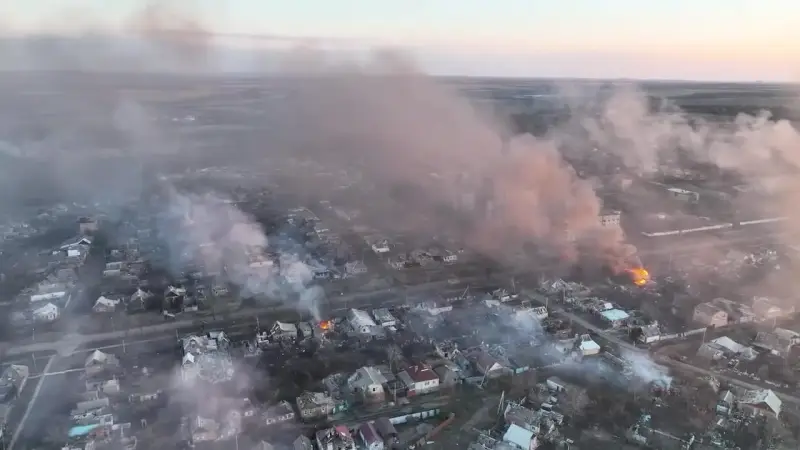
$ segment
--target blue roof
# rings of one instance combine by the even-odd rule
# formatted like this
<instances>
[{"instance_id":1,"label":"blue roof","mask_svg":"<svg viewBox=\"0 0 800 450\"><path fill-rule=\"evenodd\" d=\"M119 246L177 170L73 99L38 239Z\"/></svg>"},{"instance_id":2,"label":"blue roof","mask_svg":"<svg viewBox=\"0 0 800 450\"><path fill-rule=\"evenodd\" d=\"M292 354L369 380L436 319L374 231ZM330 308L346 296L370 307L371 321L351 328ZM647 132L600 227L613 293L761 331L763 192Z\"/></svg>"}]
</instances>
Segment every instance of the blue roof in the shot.
<instances>
[{"instance_id":1,"label":"blue roof","mask_svg":"<svg viewBox=\"0 0 800 450\"><path fill-rule=\"evenodd\" d=\"M93 425L77 426L70 429L68 433L68 437L72 438L73 437L83 436L89 433L100 426L94 423Z\"/></svg>"},{"instance_id":2,"label":"blue roof","mask_svg":"<svg viewBox=\"0 0 800 450\"><path fill-rule=\"evenodd\" d=\"M503 441L513 444L522 448L529 448L534 435L534 433L515 424L511 424L503 437Z\"/></svg>"},{"instance_id":3,"label":"blue roof","mask_svg":"<svg viewBox=\"0 0 800 450\"><path fill-rule=\"evenodd\" d=\"M610 321L619 321L627 319L630 315L624 311L617 309L611 309L601 312L602 316L606 319Z\"/></svg>"}]
</instances>

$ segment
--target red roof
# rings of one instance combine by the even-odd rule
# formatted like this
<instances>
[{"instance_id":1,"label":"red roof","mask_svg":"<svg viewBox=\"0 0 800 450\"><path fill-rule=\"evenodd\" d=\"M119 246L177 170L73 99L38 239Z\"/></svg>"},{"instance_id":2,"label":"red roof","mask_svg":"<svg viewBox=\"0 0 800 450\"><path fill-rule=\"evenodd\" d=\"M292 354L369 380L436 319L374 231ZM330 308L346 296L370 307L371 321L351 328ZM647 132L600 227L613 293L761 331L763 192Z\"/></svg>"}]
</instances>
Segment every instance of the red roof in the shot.
<instances>
[{"instance_id":1,"label":"red roof","mask_svg":"<svg viewBox=\"0 0 800 450\"><path fill-rule=\"evenodd\" d=\"M427 381L438 380L438 375L430 368L426 366L415 365L405 369L410 378L416 383L425 382Z\"/></svg>"}]
</instances>

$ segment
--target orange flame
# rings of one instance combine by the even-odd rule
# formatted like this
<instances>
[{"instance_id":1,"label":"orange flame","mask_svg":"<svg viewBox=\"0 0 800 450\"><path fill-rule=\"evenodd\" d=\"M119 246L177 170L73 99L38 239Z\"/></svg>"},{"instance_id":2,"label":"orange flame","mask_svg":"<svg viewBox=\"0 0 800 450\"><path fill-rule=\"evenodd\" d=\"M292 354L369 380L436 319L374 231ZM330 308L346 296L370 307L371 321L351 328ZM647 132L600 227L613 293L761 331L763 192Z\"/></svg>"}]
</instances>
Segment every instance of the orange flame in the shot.
<instances>
[{"instance_id":1,"label":"orange flame","mask_svg":"<svg viewBox=\"0 0 800 450\"><path fill-rule=\"evenodd\" d=\"M324 320L320 322L319 326L321 330L325 330L326 331L330 329L331 327L331 322L327 320Z\"/></svg>"},{"instance_id":2,"label":"orange flame","mask_svg":"<svg viewBox=\"0 0 800 450\"><path fill-rule=\"evenodd\" d=\"M638 268L628 269L627 271L630 275L634 284L641 287L647 284L650 280L650 273L645 269L640 267Z\"/></svg>"}]
</instances>

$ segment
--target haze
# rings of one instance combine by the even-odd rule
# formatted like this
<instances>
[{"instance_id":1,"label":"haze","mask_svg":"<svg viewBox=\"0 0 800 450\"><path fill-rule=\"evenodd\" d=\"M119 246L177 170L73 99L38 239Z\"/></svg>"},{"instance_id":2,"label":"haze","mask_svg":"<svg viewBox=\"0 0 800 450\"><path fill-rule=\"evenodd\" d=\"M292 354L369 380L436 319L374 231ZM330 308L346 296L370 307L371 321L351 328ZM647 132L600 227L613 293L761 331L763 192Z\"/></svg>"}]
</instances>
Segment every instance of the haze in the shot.
<instances>
[{"instance_id":1,"label":"haze","mask_svg":"<svg viewBox=\"0 0 800 450\"><path fill-rule=\"evenodd\" d=\"M600 2L580 0L568 3L507 0L464 2L441 0L434 2L387 0L344 0L339 2L230 0L226 2L173 0L158 3L189 12L203 23L203 28L218 34L237 34L222 43L230 57L222 58L227 71L251 70L241 52L266 45L264 40L252 36L280 37L286 41L314 41L341 51L361 53L376 45L391 45L409 51L426 72L437 75L535 76L550 77L795 81L800 67L800 38L790 19L800 16L800 4L786 0L774 0L767 9L762 2L707 0L690 1L678 0L658 4L619 0ZM88 28L119 30L134 11L147 3L135 0L102 1L98 0L43 0L28 3L4 1L0 7L1 25L12 33L52 33L84 31Z\"/></svg>"}]
</instances>

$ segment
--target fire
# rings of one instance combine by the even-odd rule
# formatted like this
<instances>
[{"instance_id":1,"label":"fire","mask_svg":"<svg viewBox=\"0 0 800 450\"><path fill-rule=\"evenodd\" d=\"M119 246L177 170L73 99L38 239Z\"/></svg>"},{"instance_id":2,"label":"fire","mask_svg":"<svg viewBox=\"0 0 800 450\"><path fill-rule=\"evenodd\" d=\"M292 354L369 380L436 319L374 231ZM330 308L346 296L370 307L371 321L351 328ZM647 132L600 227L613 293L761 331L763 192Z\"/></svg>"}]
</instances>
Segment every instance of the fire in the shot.
<instances>
[{"instance_id":1,"label":"fire","mask_svg":"<svg viewBox=\"0 0 800 450\"><path fill-rule=\"evenodd\" d=\"M325 331L330 330L331 326L331 322L327 320L322 320L319 325L320 329Z\"/></svg>"},{"instance_id":2,"label":"fire","mask_svg":"<svg viewBox=\"0 0 800 450\"><path fill-rule=\"evenodd\" d=\"M650 273L645 269L640 267L638 268L628 269L627 271L631 276L633 283L637 286L643 286L647 284L650 280Z\"/></svg>"}]
</instances>

